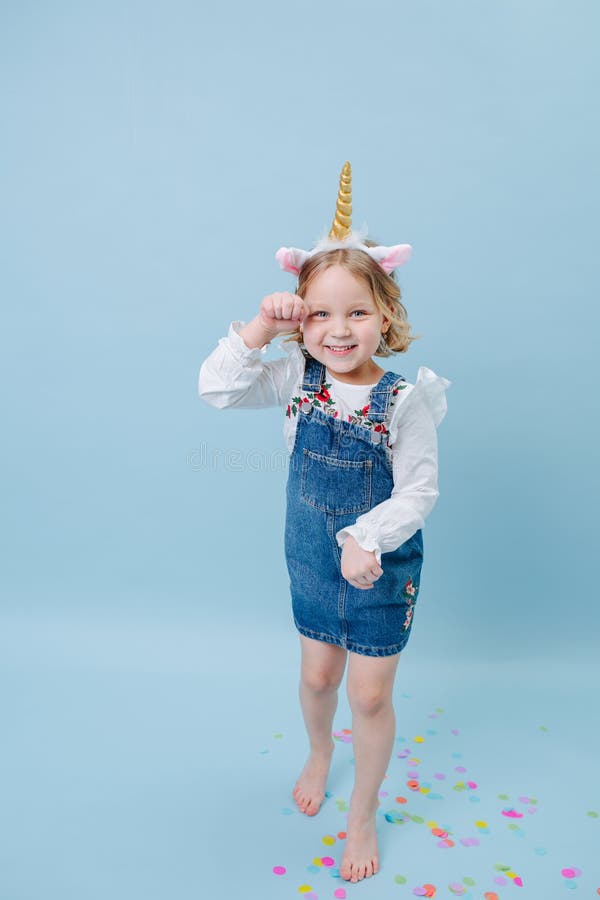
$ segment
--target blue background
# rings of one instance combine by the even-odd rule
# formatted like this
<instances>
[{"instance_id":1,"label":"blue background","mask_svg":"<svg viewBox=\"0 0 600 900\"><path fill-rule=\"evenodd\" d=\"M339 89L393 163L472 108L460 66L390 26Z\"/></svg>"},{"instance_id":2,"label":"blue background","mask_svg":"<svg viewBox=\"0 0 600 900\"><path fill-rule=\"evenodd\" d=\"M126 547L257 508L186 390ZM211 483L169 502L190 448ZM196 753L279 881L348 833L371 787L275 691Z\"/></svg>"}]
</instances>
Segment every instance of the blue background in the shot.
<instances>
[{"instance_id":1,"label":"blue background","mask_svg":"<svg viewBox=\"0 0 600 900\"><path fill-rule=\"evenodd\" d=\"M280 751L282 807L305 755L297 689L299 647L291 616L283 548L285 465L282 410L214 410L197 397L198 369L233 319L251 320L265 294L296 285L273 258L280 245L309 247L331 222L341 165L352 162L354 219L381 243L412 243L415 252L398 276L413 332L423 337L388 365L414 383L420 364L450 379L447 417L439 427L440 498L424 529L425 560L418 612L397 689L413 688L415 725L398 718L398 735L418 733L417 717L440 702L479 732L483 710L506 702L506 715L525 723L538 699L556 719L556 760L581 728L598 737L585 697L597 679L596 511L598 506L596 373L598 254L598 6L591 2L463 2L209 5L158 2L4 3L0 6L2 390L2 544L0 632L5 766L4 900L33 897L186 897L211 884L267 896L297 896L269 873L278 853L266 853L259 874L246 831L274 787L272 774L255 779L255 755L273 733L286 733L292 749ZM556 790L549 751L529 742L525 724L517 736L542 793ZM592 854L591 819L569 821L563 809L563 829ZM493 782L500 758L482 752L477 761ZM485 723L495 748L507 720L501 717ZM223 808L218 768L229 783L231 807ZM436 881L435 858L414 879ZM226 859L219 840L235 819ZM209 818L214 844L197 836ZM341 693L339 728L350 726ZM266 814L261 833L280 832ZM316 826L295 814L300 830Z\"/></svg>"}]
</instances>

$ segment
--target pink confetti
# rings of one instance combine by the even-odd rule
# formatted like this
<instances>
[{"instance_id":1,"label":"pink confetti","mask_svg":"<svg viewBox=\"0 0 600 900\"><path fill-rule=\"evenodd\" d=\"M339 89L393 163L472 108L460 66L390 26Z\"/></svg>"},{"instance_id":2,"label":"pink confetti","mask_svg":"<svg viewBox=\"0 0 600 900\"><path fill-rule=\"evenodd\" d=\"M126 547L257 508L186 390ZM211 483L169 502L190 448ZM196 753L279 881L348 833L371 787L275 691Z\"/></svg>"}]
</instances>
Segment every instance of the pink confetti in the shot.
<instances>
[{"instance_id":1,"label":"pink confetti","mask_svg":"<svg viewBox=\"0 0 600 900\"><path fill-rule=\"evenodd\" d=\"M493 878L494 882L495 883L499 885L502 886L508 883L507 879L503 876L497 876Z\"/></svg>"},{"instance_id":2,"label":"pink confetti","mask_svg":"<svg viewBox=\"0 0 600 900\"><path fill-rule=\"evenodd\" d=\"M286 868L283 866L274 866L272 872L277 875L282 875L286 873Z\"/></svg>"},{"instance_id":3,"label":"pink confetti","mask_svg":"<svg viewBox=\"0 0 600 900\"><path fill-rule=\"evenodd\" d=\"M451 732L452 734L457 735L459 734L458 729L452 729Z\"/></svg>"},{"instance_id":4,"label":"pink confetti","mask_svg":"<svg viewBox=\"0 0 600 900\"><path fill-rule=\"evenodd\" d=\"M582 874L582 870L576 867L571 867L567 868L561 869L561 873L564 877L569 879L577 877Z\"/></svg>"},{"instance_id":5,"label":"pink confetti","mask_svg":"<svg viewBox=\"0 0 600 900\"><path fill-rule=\"evenodd\" d=\"M519 818L523 817L523 814L511 808L507 809L503 809L502 814L507 817L514 818Z\"/></svg>"},{"instance_id":6,"label":"pink confetti","mask_svg":"<svg viewBox=\"0 0 600 900\"><path fill-rule=\"evenodd\" d=\"M337 900L345 900L346 896L346 892L344 888L339 888L334 891L334 897L339 899Z\"/></svg>"},{"instance_id":7,"label":"pink confetti","mask_svg":"<svg viewBox=\"0 0 600 900\"><path fill-rule=\"evenodd\" d=\"M444 773L435 773L434 777L438 780L444 780L446 777Z\"/></svg>"},{"instance_id":8,"label":"pink confetti","mask_svg":"<svg viewBox=\"0 0 600 900\"><path fill-rule=\"evenodd\" d=\"M513 880L513 883L518 886L521 887L523 886L523 882L521 877L520 876L516 876Z\"/></svg>"},{"instance_id":9,"label":"pink confetti","mask_svg":"<svg viewBox=\"0 0 600 900\"><path fill-rule=\"evenodd\" d=\"M322 861L321 859L323 865L329 867L334 865L334 859L330 857L322 857Z\"/></svg>"},{"instance_id":10,"label":"pink confetti","mask_svg":"<svg viewBox=\"0 0 600 900\"><path fill-rule=\"evenodd\" d=\"M454 771L463 773L467 771L465 767L463 766L457 766Z\"/></svg>"},{"instance_id":11,"label":"pink confetti","mask_svg":"<svg viewBox=\"0 0 600 900\"><path fill-rule=\"evenodd\" d=\"M468 781L467 784L467 786L471 789L475 789L478 787L477 783L472 781Z\"/></svg>"}]
</instances>

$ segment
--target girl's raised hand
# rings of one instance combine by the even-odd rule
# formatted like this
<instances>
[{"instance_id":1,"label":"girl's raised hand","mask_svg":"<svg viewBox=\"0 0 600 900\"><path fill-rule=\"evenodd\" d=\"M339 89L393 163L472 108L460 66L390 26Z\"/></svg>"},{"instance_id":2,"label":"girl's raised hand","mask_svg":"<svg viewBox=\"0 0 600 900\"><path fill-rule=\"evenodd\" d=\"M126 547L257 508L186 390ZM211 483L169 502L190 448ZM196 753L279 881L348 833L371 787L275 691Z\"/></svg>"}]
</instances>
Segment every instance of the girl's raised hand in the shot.
<instances>
[{"instance_id":1,"label":"girl's raised hand","mask_svg":"<svg viewBox=\"0 0 600 900\"><path fill-rule=\"evenodd\" d=\"M297 330L305 315L304 303L301 296L287 292L276 292L263 297L259 311L258 316L266 330L275 334L282 332Z\"/></svg>"},{"instance_id":2,"label":"girl's raised hand","mask_svg":"<svg viewBox=\"0 0 600 900\"><path fill-rule=\"evenodd\" d=\"M374 551L364 551L352 536L348 536L343 544L341 558L341 571L343 576L351 585L360 589L372 589L374 583L384 573L378 562Z\"/></svg>"}]
</instances>

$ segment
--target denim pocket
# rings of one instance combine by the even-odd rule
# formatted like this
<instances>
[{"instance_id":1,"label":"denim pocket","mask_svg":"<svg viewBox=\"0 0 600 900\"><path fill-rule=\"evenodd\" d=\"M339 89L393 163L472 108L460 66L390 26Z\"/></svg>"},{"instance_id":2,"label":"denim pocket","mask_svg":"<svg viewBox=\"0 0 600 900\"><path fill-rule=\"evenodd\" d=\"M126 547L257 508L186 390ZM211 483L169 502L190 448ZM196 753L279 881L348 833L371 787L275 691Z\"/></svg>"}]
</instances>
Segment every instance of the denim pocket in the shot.
<instances>
[{"instance_id":1,"label":"denim pocket","mask_svg":"<svg viewBox=\"0 0 600 900\"><path fill-rule=\"evenodd\" d=\"M310 505L325 512L335 514L359 514L370 510L372 499L372 461L368 459L355 461L321 455L304 447L300 489L301 498Z\"/></svg>"}]
</instances>

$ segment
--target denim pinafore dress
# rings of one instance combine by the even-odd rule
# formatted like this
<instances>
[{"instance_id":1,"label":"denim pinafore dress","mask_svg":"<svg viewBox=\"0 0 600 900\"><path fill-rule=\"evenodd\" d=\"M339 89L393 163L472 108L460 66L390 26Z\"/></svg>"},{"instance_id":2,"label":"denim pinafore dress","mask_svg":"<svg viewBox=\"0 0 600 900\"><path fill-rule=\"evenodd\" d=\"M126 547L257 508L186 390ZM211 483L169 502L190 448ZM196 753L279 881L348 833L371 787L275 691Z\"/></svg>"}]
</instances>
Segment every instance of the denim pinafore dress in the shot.
<instances>
[{"instance_id":1,"label":"denim pinafore dress","mask_svg":"<svg viewBox=\"0 0 600 900\"><path fill-rule=\"evenodd\" d=\"M359 516L390 497L394 486L392 461L387 446L387 429L376 430L378 426L388 422L395 386L406 379L388 370L371 390L369 400L369 426L338 418L314 402L314 394L323 395L326 374L324 365L304 351L305 359L303 385L304 399L299 405L296 434L290 460L286 490L285 555L289 577L294 624L299 632L308 637L337 645L356 653L371 656L386 656L401 652L410 636L423 559L423 541L421 529L395 550L381 555L383 573L370 589L362 590L351 585L341 574L341 550L334 535L341 529L354 524Z\"/></svg>"}]
</instances>

